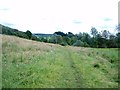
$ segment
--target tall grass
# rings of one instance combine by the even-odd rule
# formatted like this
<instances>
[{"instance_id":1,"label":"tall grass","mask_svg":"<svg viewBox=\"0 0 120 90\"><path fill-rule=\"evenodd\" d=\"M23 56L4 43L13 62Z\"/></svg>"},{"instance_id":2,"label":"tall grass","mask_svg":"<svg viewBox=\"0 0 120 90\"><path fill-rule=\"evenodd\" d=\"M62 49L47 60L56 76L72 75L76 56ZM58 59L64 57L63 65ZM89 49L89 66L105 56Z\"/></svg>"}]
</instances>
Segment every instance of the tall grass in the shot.
<instances>
[{"instance_id":1,"label":"tall grass","mask_svg":"<svg viewBox=\"0 0 120 90\"><path fill-rule=\"evenodd\" d=\"M3 66L2 78L3 86L1 87L8 88L76 88L80 87L87 88L109 88L114 87L114 88L118 86L118 69L117 71L118 66L117 62L118 62L117 50L115 49L95 49L91 48L73 47L67 47L69 46L64 47L57 45L45 43L35 42L36 41L27 40L11 36L2 36L3 41L2 46L3 53L2 56L2 68Z\"/></svg>"},{"instance_id":2,"label":"tall grass","mask_svg":"<svg viewBox=\"0 0 120 90\"><path fill-rule=\"evenodd\" d=\"M83 80L83 85L84 83L83 87L98 88L102 88L100 87L107 88L113 88L118 87L118 68L117 64L118 66L117 50L113 49L93 49L89 48L88 50L81 52L81 51L76 53L72 53L72 55L73 59L72 59L76 65L76 66L81 74L81 76ZM105 57L100 54L103 53L108 57L110 58L104 58ZM114 60L114 62L110 62L110 60L108 59Z\"/></svg>"}]
</instances>

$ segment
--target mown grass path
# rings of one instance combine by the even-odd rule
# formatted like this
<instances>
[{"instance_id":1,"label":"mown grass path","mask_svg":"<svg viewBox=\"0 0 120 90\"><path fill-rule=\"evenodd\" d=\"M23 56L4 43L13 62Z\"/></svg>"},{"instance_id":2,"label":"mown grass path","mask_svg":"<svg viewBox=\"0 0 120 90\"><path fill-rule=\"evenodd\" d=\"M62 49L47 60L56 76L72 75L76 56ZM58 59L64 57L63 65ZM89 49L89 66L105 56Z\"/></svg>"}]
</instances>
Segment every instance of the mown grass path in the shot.
<instances>
[{"instance_id":1,"label":"mown grass path","mask_svg":"<svg viewBox=\"0 0 120 90\"><path fill-rule=\"evenodd\" d=\"M79 88L81 84L80 83L80 73L77 69L74 62L72 55L72 54L68 48L62 47L58 47L60 48L56 48L53 50L45 50L44 53L39 52L40 50L33 51L29 50L23 51L23 50L19 52L12 51L10 55L7 51L6 54L3 54L3 75L4 73L3 80L3 87L10 87L14 88L19 87L32 87L39 88L37 87L46 88L44 87L53 88L53 87L60 88ZM9 82L11 83L8 83Z\"/></svg>"},{"instance_id":2,"label":"mown grass path","mask_svg":"<svg viewBox=\"0 0 120 90\"><path fill-rule=\"evenodd\" d=\"M80 73L76 67L76 66L72 57L72 53L71 52L68 48L65 50L67 54L67 59L66 60L70 63L70 67L73 72L70 72L74 74L75 82L77 87L80 88L81 87L80 80L81 82Z\"/></svg>"}]
</instances>

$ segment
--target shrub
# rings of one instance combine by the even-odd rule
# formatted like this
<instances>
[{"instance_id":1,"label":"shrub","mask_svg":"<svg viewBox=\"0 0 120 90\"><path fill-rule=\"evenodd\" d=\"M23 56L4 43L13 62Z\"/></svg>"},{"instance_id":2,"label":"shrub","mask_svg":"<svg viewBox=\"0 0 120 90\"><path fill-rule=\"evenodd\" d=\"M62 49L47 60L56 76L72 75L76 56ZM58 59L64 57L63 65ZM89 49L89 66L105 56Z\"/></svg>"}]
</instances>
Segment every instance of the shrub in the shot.
<instances>
[{"instance_id":1,"label":"shrub","mask_svg":"<svg viewBox=\"0 0 120 90\"><path fill-rule=\"evenodd\" d=\"M84 42L80 41L82 40L78 40L72 45L75 46L84 46Z\"/></svg>"}]
</instances>

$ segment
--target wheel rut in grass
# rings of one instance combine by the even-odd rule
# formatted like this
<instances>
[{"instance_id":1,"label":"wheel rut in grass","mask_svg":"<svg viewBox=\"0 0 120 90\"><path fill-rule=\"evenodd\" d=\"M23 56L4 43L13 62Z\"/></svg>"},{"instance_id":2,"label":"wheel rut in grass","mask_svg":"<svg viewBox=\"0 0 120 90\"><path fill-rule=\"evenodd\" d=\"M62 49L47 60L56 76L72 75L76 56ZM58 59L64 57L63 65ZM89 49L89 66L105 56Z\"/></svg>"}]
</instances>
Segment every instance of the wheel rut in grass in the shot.
<instances>
[{"instance_id":1,"label":"wheel rut in grass","mask_svg":"<svg viewBox=\"0 0 120 90\"><path fill-rule=\"evenodd\" d=\"M69 64L70 68L75 72L71 72L74 74L75 81L77 88L81 87L81 81L80 83L81 79L80 72L79 73L78 69L75 64L73 60L72 54L70 50L67 49L66 51L67 53L67 60L69 61L70 65Z\"/></svg>"}]
</instances>

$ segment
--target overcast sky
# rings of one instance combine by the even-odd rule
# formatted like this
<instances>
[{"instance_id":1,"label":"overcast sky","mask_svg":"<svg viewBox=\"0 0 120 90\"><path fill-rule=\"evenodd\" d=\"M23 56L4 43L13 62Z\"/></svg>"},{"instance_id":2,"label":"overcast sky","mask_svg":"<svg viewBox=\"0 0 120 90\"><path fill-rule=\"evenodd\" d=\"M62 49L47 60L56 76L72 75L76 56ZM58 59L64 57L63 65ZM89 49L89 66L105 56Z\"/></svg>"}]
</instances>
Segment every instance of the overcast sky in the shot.
<instances>
[{"instance_id":1,"label":"overcast sky","mask_svg":"<svg viewBox=\"0 0 120 90\"><path fill-rule=\"evenodd\" d=\"M115 32L115 28L118 23L118 1L120 0L0 0L0 24L1 24L24 31L29 30L33 33L48 33L50 34L55 32L56 31L61 31L65 33L69 32L73 32L75 34L81 32L87 32L89 33L91 29L91 27L95 27L98 31L105 30L105 29L111 31L109 32L113 33Z\"/></svg>"}]
</instances>

